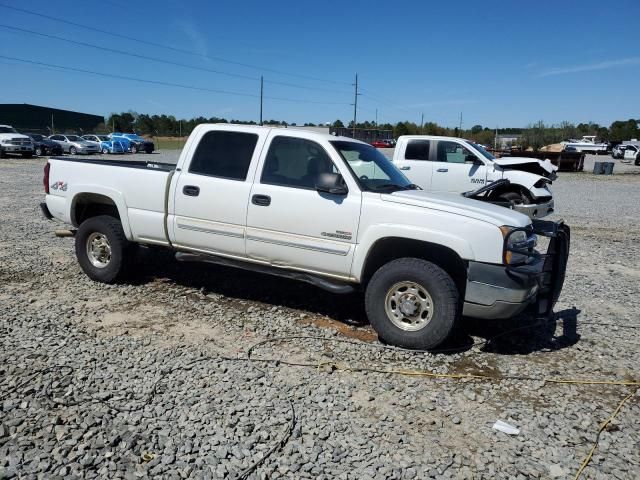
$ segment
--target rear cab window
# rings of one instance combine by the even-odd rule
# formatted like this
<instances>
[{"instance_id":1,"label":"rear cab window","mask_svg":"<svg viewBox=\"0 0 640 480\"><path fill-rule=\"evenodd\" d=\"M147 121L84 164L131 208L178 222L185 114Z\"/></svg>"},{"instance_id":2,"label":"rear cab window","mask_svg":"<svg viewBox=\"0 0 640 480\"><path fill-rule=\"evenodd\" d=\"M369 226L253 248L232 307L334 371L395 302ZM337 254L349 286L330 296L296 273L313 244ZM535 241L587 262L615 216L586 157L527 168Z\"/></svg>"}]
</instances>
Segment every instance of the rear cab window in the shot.
<instances>
[{"instance_id":1,"label":"rear cab window","mask_svg":"<svg viewBox=\"0 0 640 480\"><path fill-rule=\"evenodd\" d=\"M430 152L430 147L431 143L430 140L416 139L408 140L405 152L405 160L417 160L426 161L430 160L429 156Z\"/></svg>"},{"instance_id":2,"label":"rear cab window","mask_svg":"<svg viewBox=\"0 0 640 480\"><path fill-rule=\"evenodd\" d=\"M246 180L251 162L258 139L258 135L254 133L214 130L205 133L200 140L189 166L189 173L241 181Z\"/></svg>"}]
</instances>

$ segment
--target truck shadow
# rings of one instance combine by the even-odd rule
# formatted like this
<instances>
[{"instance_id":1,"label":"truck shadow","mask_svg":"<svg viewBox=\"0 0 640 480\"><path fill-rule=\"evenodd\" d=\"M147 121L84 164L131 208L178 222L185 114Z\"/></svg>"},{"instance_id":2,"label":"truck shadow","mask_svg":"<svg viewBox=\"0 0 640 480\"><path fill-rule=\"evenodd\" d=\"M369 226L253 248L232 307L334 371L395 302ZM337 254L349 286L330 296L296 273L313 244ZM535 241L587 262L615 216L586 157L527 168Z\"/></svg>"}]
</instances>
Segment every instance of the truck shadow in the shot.
<instances>
[{"instance_id":1,"label":"truck shadow","mask_svg":"<svg viewBox=\"0 0 640 480\"><path fill-rule=\"evenodd\" d=\"M142 251L135 275L127 283L144 284L164 279L182 286L198 290L203 293L222 295L231 299L261 303L269 306L296 309L302 313L326 317L347 327L369 328L364 306L364 295L360 291L349 294L334 294L299 281L224 266L176 261L168 254ZM503 320L480 320L463 317L449 340L432 352L443 354L461 353L469 350L477 344L481 344L481 351L503 355L529 354L535 352L555 351L575 345L581 339L577 331L578 316L581 310L574 308L556 312L548 319L540 319L526 311L514 318ZM560 323L563 330L558 336L555 331ZM345 334L346 329L338 328L340 334ZM375 339L375 334L371 330L370 340ZM320 327L326 323L317 323Z\"/></svg>"}]
</instances>

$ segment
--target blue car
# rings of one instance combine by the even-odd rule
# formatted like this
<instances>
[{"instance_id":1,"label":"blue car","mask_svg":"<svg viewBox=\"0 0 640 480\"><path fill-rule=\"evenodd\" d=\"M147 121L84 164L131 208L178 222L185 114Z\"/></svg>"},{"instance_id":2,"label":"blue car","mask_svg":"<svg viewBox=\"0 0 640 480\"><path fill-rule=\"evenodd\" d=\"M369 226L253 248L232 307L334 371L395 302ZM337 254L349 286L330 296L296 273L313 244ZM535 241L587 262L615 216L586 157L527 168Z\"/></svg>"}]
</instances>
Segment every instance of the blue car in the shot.
<instances>
[{"instance_id":1,"label":"blue car","mask_svg":"<svg viewBox=\"0 0 640 480\"><path fill-rule=\"evenodd\" d=\"M110 135L112 139L121 141L127 150L132 153L136 153L143 151L149 154L155 150L155 146L153 142L144 138L137 134L126 134L115 132Z\"/></svg>"},{"instance_id":2,"label":"blue car","mask_svg":"<svg viewBox=\"0 0 640 480\"><path fill-rule=\"evenodd\" d=\"M87 141L98 144L100 151L104 154L110 153L113 154L124 154L127 150L121 141L116 140L114 141L106 135L92 135L84 135L82 138Z\"/></svg>"}]
</instances>

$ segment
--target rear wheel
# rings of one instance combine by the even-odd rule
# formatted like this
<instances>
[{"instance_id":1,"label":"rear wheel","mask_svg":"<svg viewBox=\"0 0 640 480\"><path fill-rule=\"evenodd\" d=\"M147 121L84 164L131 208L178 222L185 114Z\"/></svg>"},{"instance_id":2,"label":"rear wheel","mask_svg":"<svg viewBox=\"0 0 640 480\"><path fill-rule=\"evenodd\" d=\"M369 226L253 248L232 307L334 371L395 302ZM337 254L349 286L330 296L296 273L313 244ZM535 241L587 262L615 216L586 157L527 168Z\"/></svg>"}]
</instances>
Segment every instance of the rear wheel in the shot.
<instances>
[{"instance_id":1,"label":"rear wheel","mask_svg":"<svg viewBox=\"0 0 640 480\"><path fill-rule=\"evenodd\" d=\"M29 152L30 153L23 153L21 154L22 158L31 158L33 157L33 153Z\"/></svg>"},{"instance_id":2,"label":"rear wheel","mask_svg":"<svg viewBox=\"0 0 640 480\"><path fill-rule=\"evenodd\" d=\"M125 272L131 244L126 238L119 220L111 216L103 215L87 219L80 226L75 237L75 249L79 264L84 272L93 280L105 283L111 283L121 279Z\"/></svg>"},{"instance_id":3,"label":"rear wheel","mask_svg":"<svg viewBox=\"0 0 640 480\"><path fill-rule=\"evenodd\" d=\"M104 147L102 149L102 154L106 154L105 155L109 153L109 152L108 148Z\"/></svg>"},{"instance_id":4,"label":"rear wheel","mask_svg":"<svg viewBox=\"0 0 640 480\"><path fill-rule=\"evenodd\" d=\"M373 276L367 287L365 295L365 304L367 315L372 326L382 340L397 346L413 349L432 349L444 342L453 330L459 311L459 294L453 279L442 269L433 263L417 258L402 258L392 261L381 267Z\"/></svg>"},{"instance_id":5,"label":"rear wheel","mask_svg":"<svg viewBox=\"0 0 640 480\"><path fill-rule=\"evenodd\" d=\"M132 144L130 148L132 154L133 153L138 153L138 148L137 146Z\"/></svg>"},{"instance_id":6,"label":"rear wheel","mask_svg":"<svg viewBox=\"0 0 640 480\"><path fill-rule=\"evenodd\" d=\"M634 163L636 166L640 166L640 154L638 155L637 155Z\"/></svg>"}]
</instances>

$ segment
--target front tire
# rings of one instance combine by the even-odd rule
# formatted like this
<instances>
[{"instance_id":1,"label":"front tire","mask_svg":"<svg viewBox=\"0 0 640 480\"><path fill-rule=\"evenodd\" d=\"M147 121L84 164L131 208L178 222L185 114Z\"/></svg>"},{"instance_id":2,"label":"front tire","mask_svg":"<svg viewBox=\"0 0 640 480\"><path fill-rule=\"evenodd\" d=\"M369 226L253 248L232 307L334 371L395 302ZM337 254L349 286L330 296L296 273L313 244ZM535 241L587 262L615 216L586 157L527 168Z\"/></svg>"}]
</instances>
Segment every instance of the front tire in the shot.
<instances>
[{"instance_id":1,"label":"front tire","mask_svg":"<svg viewBox=\"0 0 640 480\"><path fill-rule=\"evenodd\" d=\"M528 204L530 203L528 198L524 195L517 192L510 191L512 192L505 192L499 195L498 199L505 202L509 202L513 205L517 205Z\"/></svg>"},{"instance_id":2,"label":"front tire","mask_svg":"<svg viewBox=\"0 0 640 480\"><path fill-rule=\"evenodd\" d=\"M640 155L637 155L634 164L636 166L640 166Z\"/></svg>"},{"instance_id":3,"label":"front tire","mask_svg":"<svg viewBox=\"0 0 640 480\"><path fill-rule=\"evenodd\" d=\"M119 220L110 216L102 215L87 219L80 226L75 237L75 250L78 261L83 271L93 280L104 283L112 283L120 279L124 276L131 244L126 238Z\"/></svg>"},{"instance_id":4,"label":"front tire","mask_svg":"<svg viewBox=\"0 0 640 480\"><path fill-rule=\"evenodd\" d=\"M41 147L37 147L35 150L35 155L38 156L42 156L43 152L43 151Z\"/></svg>"},{"instance_id":5,"label":"front tire","mask_svg":"<svg viewBox=\"0 0 640 480\"><path fill-rule=\"evenodd\" d=\"M109 153L108 147L107 149L106 147L102 149L102 154L106 154L105 155Z\"/></svg>"},{"instance_id":6,"label":"front tire","mask_svg":"<svg viewBox=\"0 0 640 480\"><path fill-rule=\"evenodd\" d=\"M72 155L76 155L77 153L77 149L74 147L70 147L69 152Z\"/></svg>"},{"instance_id":7,"label":"front tire","mask_svg":"<svg viewBox=\"0 0 640 480\"><path fill-rule=\"evenodd\" d=\"M33 153L23 153L21 154L22 158L31 158L33 157Z\"/></svg>"},{"instance_id":8,"label":"front tire","mask_svg":"<svg viewBox=\"0 0 640 480\"><path fill-rule=\"evenodd\" d=\"M387 263L375 272L366 289L365 298L366 313L372 326L376 331L381 339L390 344L411 349L432 349L443 343L452 332L459 314L459 292L452 278L442 269L433 263L417 258L400 258Z\"/></svg>"},{"instance_id":9,"label":"front tire","mask_svg":"<svg viewBox=\"0 0 640 480\"><path fill-rule=\"evenodd\" d=\"M138 153L138 147L134 145L131 145L130 149L131 153L135 153L134 154Z\"/></svg>"}]
</instances>

